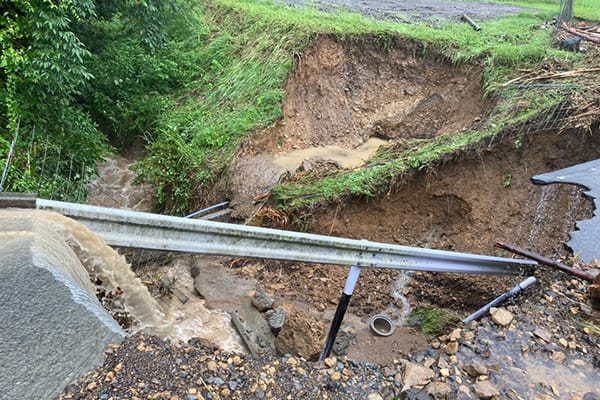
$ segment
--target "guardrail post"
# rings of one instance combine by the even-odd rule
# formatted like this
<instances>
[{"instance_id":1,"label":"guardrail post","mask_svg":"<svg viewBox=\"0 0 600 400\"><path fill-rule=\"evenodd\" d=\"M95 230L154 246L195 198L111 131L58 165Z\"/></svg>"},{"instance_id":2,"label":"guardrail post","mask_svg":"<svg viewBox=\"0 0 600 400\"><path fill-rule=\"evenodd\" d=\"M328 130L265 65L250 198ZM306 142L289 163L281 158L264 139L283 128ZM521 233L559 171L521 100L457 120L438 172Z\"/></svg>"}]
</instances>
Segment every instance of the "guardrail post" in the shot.
<instances>
[{"instance_id":1,"label":"guardrail post","mask_svg":"<svg viewBox=\"0 0 600 400\"><path fill-rule=\"evenodd\" d=\"M328 357L330 353L341 325L343 319L356 284L361 270L359 266L351 266L346 282L345 287L339 302L327 336L325 344L319 359L321 361Z\"/></svg>"}]
</instances>

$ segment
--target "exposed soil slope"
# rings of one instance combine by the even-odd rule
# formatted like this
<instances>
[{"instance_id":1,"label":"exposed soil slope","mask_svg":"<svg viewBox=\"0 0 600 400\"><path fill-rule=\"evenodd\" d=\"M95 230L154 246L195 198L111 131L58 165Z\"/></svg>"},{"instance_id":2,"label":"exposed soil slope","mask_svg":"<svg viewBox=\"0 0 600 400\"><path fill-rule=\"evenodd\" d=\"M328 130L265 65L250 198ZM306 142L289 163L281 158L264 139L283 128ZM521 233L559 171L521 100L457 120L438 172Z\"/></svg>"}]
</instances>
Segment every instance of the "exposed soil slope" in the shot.
<instances>
[{"instance_id":1,"label":"exposed soil slope","mask_svg":"<svg viewBox=\"0 0 600 400\"><path fill-rule=\"evenodd\" d=\"M482 85L481 68L477 65L456 67L433 56L421 54L423 49L411 43L392 43L387 47L375 38L363 38L356 41L341 41L331 36L321 36L314 47L299 57L297 66L287 81L283 108L284 119L275 126L256 133L244 144L234 164L231 180L232 199L240 217L251 214L246 206L249 199L274 185L285 171L272 162L274 156L288 153L296 149L306 149L334 145L350 149L358 147L373 136L396 142L411 138L431 138L441 134L456 132L472 127L480 120L485 109L485 103L482 98ZM326 154L320 157L327 159Z\"/></svg>"}]
</instances>

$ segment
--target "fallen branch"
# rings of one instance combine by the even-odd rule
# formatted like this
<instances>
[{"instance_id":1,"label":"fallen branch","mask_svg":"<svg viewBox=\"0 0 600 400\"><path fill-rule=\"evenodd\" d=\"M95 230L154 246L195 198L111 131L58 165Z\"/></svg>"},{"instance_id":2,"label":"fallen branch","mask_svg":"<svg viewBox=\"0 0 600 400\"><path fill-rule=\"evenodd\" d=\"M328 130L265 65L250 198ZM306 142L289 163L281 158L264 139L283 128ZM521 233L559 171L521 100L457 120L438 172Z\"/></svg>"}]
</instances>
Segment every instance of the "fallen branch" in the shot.
<instances>
[{"instance_id":1,"label":"fallen branch","mask_svg":"<svg viewBox=\"0 0 600 400\"><path fill-rule=\"evenodd\" d=\"M599 115L600 113L600 109L594 109L589 111L570 117L573 120L578 119L594 115Z\"/></svg>"},{"instance_id":2,"label":"fallen branch","mask_svg":"<svg viewBox=\"0 0 600 400\"><path fill-rule=\"evenodd\" d=\"M583 69L579 69L568 71L547 74L527 79L523 81L523 83L528 82L539 80L550 79L559 79L568 78L588 73L600 72L600 67L594 67L596 68Z\"/></svg>"},{"instance_id":3,"label":"fallen branch","mask_svg":"<svg viewBox=\"0 0 600 400\"><path fill-rule=\"evenodd\" d=\"M516 82L520 81L520 80L535 74L537 72L535 71L530 71L526 73L526 74L510 80L503 84L502 86L505 87Z\"/></svg>"},{"instance_id":4,"label":"fallen branch","mask_svg":"<svg viewBox=\"0 0 600 400\"><path fill-rule=\"evenodd\" d=\"M580 37L588 41L598 44L600 44L600 36L584 31L574 28L569 27L566 23L562 22L561 28L567 32Z\"/></svg>"},{"instance_id":5,"label":"fallen branch","mask_svg":"<svg viewBox=\"0 0 600 400\"><path fill-rule=\"evenodd\" d=\"M595 276L591 274L584 271L578 270L561 263L553 260L532 252L522 249L512 245L503 243L498 241L495 246L511 252L531 259L548 266L562 271L568 274L572 275L589 282L594 282Z\"/></svg>"}]
</instances>

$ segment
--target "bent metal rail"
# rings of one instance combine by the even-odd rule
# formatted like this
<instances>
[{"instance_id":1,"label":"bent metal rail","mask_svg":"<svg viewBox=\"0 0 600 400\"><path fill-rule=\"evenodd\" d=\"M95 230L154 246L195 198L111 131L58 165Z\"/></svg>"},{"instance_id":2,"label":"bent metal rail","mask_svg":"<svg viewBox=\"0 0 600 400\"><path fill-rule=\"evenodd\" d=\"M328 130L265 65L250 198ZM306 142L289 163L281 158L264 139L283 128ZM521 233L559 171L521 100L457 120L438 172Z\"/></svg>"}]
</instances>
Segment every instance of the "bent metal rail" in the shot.
<instances>
[{"instance_id":1,"label":"bent metal rail","mask_svg":"<svg viewBox=\"0 0 600 400\"><path fill-rule=\"evenodd\" d=\"M363 240L358 240L272 229L176 217L147 213L40 199L36 199L35 208L56 212L80 221L109 244L114 246L185 252L215 255L253 257L257 258L375 268L385 268L420 271L486 274L518 274L521 266L538 264L533 261L471 254L394 245Z\"/></svg>"}]
</instances>

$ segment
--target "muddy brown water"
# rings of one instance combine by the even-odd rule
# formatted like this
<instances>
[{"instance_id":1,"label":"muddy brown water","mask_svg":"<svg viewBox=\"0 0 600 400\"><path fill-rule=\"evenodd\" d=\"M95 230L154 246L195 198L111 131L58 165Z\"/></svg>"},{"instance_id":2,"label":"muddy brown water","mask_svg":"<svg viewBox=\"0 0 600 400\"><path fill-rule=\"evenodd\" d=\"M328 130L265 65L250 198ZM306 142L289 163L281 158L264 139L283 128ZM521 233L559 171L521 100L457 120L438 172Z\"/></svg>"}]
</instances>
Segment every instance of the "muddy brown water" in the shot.
<instances>
[{"instance_id":1,"label":"muddy brown water","mask_svg":"<svg viewBox=\"0 0 600 400\"><path fill-rule=\"evenodd\" d=\"M193 337L209 339L221 348L231 351L244 352L243 344L230 323L231 317L220 308L209 309L205 304L205 299L199 297L194 288L194 281L190 273L191 256L179 257L164 253L140 250L121 249L121 252L131 258L145 257L145 269L138 270L136 276L123 256L104 244L102 240L89 234L90 238L85 248L93 248L95 258L85 257L82 261L89 271L93 281L100 279L105 290L112 294L118 286L123 290L122 300L124 309L133 319L133 324L127 328L131 332L146 330L175 341L180 340L187 341ZM88 185L88 200L90 204L107 207L130 209L137 211L151 211L152 188L147 185L135 183L136 173L131 169L135 160L116 156L98 165L99 176ZM173 282L181 298L188 298L184 303L174 295L157 296L158 300L151 295L146 285L160 283L160 281ZM64 228L78 238L76 224L64 224ZM168 268L163 264L168 259Z\"/></svg>"}]
</instances>

